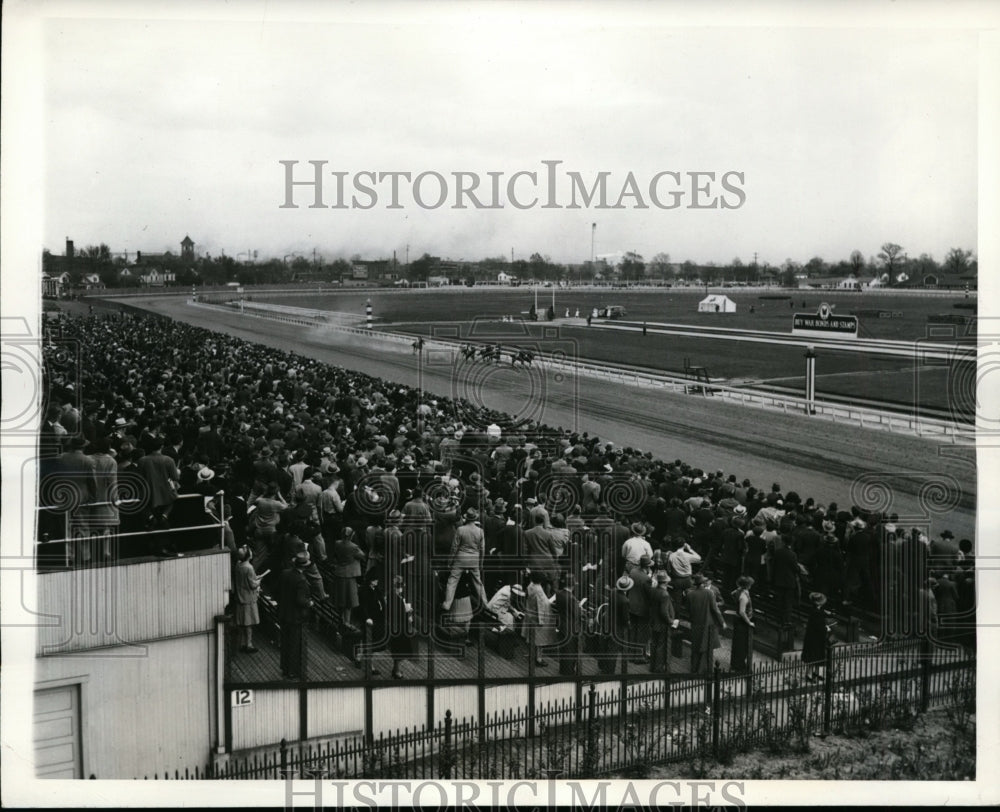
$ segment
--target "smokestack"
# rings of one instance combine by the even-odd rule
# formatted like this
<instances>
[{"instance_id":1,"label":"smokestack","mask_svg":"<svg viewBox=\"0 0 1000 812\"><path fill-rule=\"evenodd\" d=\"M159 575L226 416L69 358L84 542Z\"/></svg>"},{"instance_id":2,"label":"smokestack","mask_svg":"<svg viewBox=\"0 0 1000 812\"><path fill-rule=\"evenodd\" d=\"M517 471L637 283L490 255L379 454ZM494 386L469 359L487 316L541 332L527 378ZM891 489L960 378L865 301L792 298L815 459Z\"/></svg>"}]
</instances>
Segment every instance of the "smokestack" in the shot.
<instances>
[{"instance_id":1,"label":"smokestack","mask_svg":"<svg viewBox=\"0 0 1000 812\"><path fill-rule=\"evenodd\" d=\"M67 258L73 258L75 254L74 243L72 240L67 237L66 242L65 254Z\"/></svg>"}]
</instances>

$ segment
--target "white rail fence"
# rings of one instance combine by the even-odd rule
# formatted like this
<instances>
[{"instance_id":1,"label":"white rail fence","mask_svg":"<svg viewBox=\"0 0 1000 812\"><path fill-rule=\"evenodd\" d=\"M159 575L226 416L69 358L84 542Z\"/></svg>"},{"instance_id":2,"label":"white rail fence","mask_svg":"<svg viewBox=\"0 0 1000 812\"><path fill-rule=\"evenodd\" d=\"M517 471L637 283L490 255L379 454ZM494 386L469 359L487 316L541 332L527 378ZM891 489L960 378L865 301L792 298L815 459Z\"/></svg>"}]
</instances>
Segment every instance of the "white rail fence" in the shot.
<instances>
[{"instance_id":1,"label":"white rail fence","mask_svg":"<svg viewBox=\"0 0 1000 812\"><path fill-rule=\"evenodd\" d=\"M709 383L667 374L643 372L589 361L564 360L540 354L546 368L648 389L659 389L673 392L718 397L730 403L794 415L808 415L809 404L803 398L737 387L720 383ZM975 444L976 429L974 425L847 404L813 401L813 417L851 425L967 444ZM411 347L416 337L326 320L329 311L305 309L259 303L250 309L245 302L242 315L309 327L318 327ZM461 341L438 338L424 338L424 349L452 349L457 354ZM221 305L190 301L193 306L240 314L239 304ZM335 315L353 317L359 325L364 323L364 316L340 313Z\"/></svg>"}]
</instances>

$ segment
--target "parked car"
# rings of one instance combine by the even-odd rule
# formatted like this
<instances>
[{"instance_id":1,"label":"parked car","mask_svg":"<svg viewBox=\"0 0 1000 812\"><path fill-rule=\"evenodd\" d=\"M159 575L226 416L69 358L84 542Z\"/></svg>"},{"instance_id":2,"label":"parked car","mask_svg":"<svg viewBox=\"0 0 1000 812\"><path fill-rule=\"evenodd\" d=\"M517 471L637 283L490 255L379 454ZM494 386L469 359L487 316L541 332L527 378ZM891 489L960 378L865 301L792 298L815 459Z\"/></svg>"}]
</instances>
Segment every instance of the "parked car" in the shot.
<instances>
[{"instance_id":1,"label":"parked car","mask_svg":"<svg viewBox=\"0 0 1000 812\"><path fill-rule=\"evenodd\" d=\"M603 309L603 313L606 318L616 319L617 318L624 318L628 315L624 306L607 306Z\"/></svg>"}]
</instances>

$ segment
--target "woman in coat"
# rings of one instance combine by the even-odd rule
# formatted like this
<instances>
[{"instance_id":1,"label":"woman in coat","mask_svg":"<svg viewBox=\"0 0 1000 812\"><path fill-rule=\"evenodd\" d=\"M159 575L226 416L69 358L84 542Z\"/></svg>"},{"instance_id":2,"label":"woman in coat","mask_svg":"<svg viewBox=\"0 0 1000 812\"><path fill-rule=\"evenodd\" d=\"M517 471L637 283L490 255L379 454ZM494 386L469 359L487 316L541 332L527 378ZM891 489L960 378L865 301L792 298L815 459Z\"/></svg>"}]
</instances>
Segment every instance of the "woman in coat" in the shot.
<instances>
[{"instance_id":1,"label":"woman in coat","mask_svg":"<svg viewBox=\"0 0 1000 812\"><path fill-rule=\"evenodd\" d=\"M357 580L362 574L361 565L365 558L365 554L355 542L355 532L349 527L343 529L343 538L335 544L332 552L333 570L333 603L340 613L342 624L349 621L352 610L359 605L358 584Z\"/></svg>"},{"instance_id":2,"label":"woman in coat","mask_svg":"<svg viewBox=\"0 0 1000 812\"><path fill-rule=\"evenodd\" d=\"M813 592L809 595L812 605L806 627L801 658L802 662L813 666L808 678L811 682L818 678L820 668L825 666L828 635L831 628L829 621L829 616L824 607L827 601L826 596L819 592Z\"/></svg>"},{"instance_id":3,"label":"woman in coat","mask_svg":"<svg viewBox=\"0 0 1000 812\"><path fill-rule=\"evenodd\" d=\"M241 652L254 653L258 651L253 645L253 628L259 624L258 600L260 589L260 580L255 571L252 564L252 552L249 547L243 546L238 551L238 560L234 582L236 597L236 606L235 621L243 636L243 643L240 648Z\"/></svg>"},{"instance_id":4,"label":"woman in coat","mask_svg":"<svg viewBox=\"0 0 1000 812\"><path fill-rule=\"evenodd\" d=\"M530 581L526 591L525 620L522 633L527 642L535 645L536 666L546 666L541 657L542 649L556 644L556 615L544 588L544 576L533 570L529 575Z\"/></svg>"},{"instance_id":5,"label":"woman in coat","mask_svg":"<svg viewBox=\"0 0 1000 812\"><path fill-rule=\"evenodd\" d=\"M90 457L94 463L95 490L92 501L99 504L83 508L81 512L83 519L81 524L89 530L90 535L100 537L102 542L100 551L94 551L98 559L106 563L111 561L113 556L111 545L112 535L119 526L119 511L115 502L118 497L118 467L116 461L110 454L110 445L107 438L98 438L94 444L94 449Z\"/></svg>"},{"instance_id":6,"label":"woman in coat","mask_svg":"<svg viewBox=\"0 0 1000 812\"><path fill-rule=\"evenodd\" d=\"M750 590L754 583L754 579L749 576L740 576L737 580L737 588L733 595L736 605L736 615L731 654L730 671L745 673L750 670L750 662L752 630L754 626L753 619L753 610Z\"/></svg>"}]
</instances>

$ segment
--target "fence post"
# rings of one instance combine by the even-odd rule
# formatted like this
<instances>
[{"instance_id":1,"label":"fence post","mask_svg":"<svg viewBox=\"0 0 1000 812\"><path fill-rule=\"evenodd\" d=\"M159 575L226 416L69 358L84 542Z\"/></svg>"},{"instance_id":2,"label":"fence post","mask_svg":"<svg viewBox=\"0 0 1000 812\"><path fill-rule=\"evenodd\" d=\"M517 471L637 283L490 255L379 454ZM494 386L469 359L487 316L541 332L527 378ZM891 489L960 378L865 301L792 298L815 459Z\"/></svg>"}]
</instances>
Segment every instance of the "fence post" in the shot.
<instances>
[{"instance_id":1,"label":"fence post","mask_svg":"<svg viewBox=\"0 0 1000 812\"><path fill-rule=\"evenodd\" d=\"M287 749L287 742L285 738L280 739L280 773L279 777L284 780L287 776L287 760L288 756Z\"/></svg>"},{"instance_id":2,"label":"fence post","mask_svg":"<svg viewBox=\"0 0 1000 812\"><path fill-rule=\"evenodd\" d=\"M441 778L446 779L451 779L452 735L452 715L449 708L446 712L444 726L444 740L441 752L442 756L441 763Z\"/></svg>"},{"instance_id":3,"label":"fence post","mask_svg":"<svg viewBox=\"0 0 1000 812\"><path fill-rule=\"evenodd\" d=\"M596 685L592 682L589 688L586 732L585 736L584 765L584 775L590 777L595 771L597 758L596 747Z\"/></svg>"},{"instance_id":4,"label":"fence post","mask_svg":"<svg viewBox=\"0 0 1000 812\"><path fill-rule=\"evenodd\" d=\"M932 652L933 651L929 634L927 634L921 637L920 656L920 704L921 712L924 713L928 710L930 697L930 671Z\"/></svg>"},{"instance_id":5,"label":"fence post","mask_svg":"<svg viewBox=\"0 0 1000 812\"><path fill-rule=\"evenodd\" d=\"M712 682L712 747L713 757L717 758L718 754L721 725L721 696L720 667L717 661L714 666Z\"/></svg>"},{"instance_id":6,"label":"fence post","mask_svg":"<svg viewBox=\"0 0 1000 812\"><path fill-rule=\"evenodd\" d=\"M833 644L828 638L826 643L825 662L824 698L823 707L823 736L829 735L831 729L833 678Z\"/></svg>"}]
</instances>

